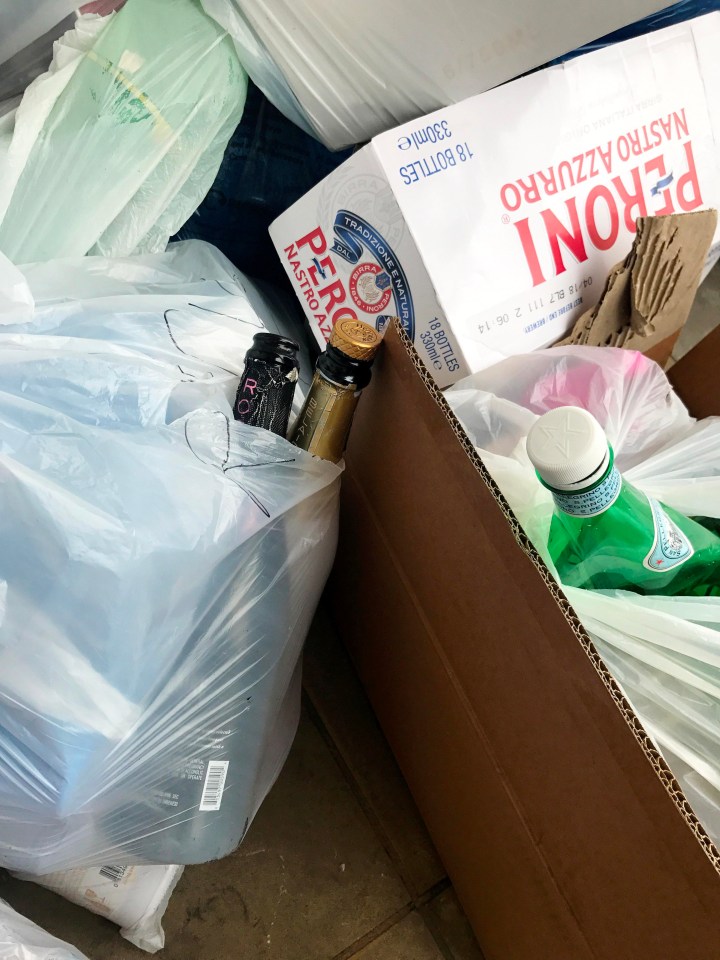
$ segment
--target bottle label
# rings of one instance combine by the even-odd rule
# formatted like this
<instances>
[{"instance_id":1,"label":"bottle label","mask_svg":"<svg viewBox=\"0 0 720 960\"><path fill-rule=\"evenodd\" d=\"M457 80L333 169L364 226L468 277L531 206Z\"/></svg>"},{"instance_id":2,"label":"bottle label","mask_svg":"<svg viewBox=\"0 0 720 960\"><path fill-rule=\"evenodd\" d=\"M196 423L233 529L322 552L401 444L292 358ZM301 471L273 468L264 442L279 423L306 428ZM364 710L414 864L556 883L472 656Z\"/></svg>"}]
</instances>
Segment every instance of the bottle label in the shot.
<instances>
[{"instance_id":1,"label":"bottle label","mask_svg":"<svg viewBox=\"0 0 720 960\"><path fill-rule=\"evenodd\" d=\"M673 569L688 560L694 554L694 549L686 536L667 515L660 504L655 500L648 497L653 519L654 529L654 539L653 546L643 562L645 568L661 573Z\"/></svg>"},{"instance_id":2,"label":"bottle label","mask_svg":"<svg viewBox=\"0 0 720 960\"><path fill-rule=\"evenodd\" d=\"M207 765L207 770L201 800L199 806L199 812L215 812L221 810L222 799L229 766L229 761L210 760Z\"/></svg>"},{"instance_id":3,"label":"bottle label","mask_svg":"<svg viewBox=\"0 0 720 960\"><path fill-rule=\"evenodd\" d=\"M257 359L246 360L245 369L240 382L235 400L234 413L235 419L248 425L261 427L282 436L286 436L298 374L297 369L284 370L281 365L273 364Z\"/></svg>"},{"instance_id":4,"label":"bottle label","mask_svg":"<svg viewBox=\"0 0 720 960\"><path fill-rule=\"evenodd\" d=\"M338 386L317 375L314 379L303 409L291 433L290 441L314 455L332 462L338 462L343 456L353 417L361 392L352 386Z\"/></svg>"},{"instance_id":5,"label":"bottle label","mask_svg":"<svg viewBox=\"0 0 720 960\"><path fill-rule=\"evenodd\" d=\"M607 477L599 484L590 490L575 492L552 491L555 502L559 509L572 516L587 518L595 516L607 510L617 499L620 493L622 481L619 471L613 467Z\"/></svg>"}]
</instances>

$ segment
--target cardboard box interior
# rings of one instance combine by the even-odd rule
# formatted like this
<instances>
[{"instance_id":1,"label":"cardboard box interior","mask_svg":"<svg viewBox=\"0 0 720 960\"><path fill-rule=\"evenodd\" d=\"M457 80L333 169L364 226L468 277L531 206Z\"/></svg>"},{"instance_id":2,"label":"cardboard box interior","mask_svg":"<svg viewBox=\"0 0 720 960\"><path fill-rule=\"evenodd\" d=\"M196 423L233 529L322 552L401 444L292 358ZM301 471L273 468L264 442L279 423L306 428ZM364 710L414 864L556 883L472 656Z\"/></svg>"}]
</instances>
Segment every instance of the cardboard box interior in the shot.
<instances>
[{"instance_id":1,"label":"cardboard box interior","mask_svg":"<svg viewBox=\"0 0 720 960\"><path fill-rule=\"evenodd\" d=\"M397 328L388 333L372 384L359 408L346 459L339 552L328 594L337 624L488 960L715 960L718 954L720 905L720 858L570 608L521 529L408 341ZM677 365L672 378L694 413L720 412L720 391L710 379L720 358L720 332Z\"/></svg>"}]
</instances>

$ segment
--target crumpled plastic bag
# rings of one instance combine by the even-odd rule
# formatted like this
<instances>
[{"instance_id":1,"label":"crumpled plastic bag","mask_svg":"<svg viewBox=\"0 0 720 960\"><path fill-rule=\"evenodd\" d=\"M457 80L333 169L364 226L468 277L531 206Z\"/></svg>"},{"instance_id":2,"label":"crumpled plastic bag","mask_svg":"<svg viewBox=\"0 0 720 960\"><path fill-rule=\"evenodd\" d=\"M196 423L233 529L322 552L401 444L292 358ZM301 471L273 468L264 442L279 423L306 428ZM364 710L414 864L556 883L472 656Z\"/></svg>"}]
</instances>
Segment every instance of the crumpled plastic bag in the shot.
<instances>
[{"instance_id":1,"label":"crumpled plastic bag","mask_svg":"<svg viewBox=\"0 0 720 960\"><path fill-rule=\"evenodd\" d=\"M76 405L85 398L69 381L85 375L79 368L87 352L96 366L102 364L109 390L92 398L91 416L99 415L101 398L107 418L131 416L141 423L173 418L206 402L233 403L245 356L256 333L267 330L289 336L300 345L300 373L292 410L297 414L314 372L305 342L304 323L293 295L245 277L220 251L205 241L193 240L172 244L165 253L122 258L82 257L24 265L20 271L0 255L0 331L7 335L2 384L7 391L16 381L20 390L46 392L41 382L47 368L57 371L62 358L63 376L54 378L53 389L62 392L63 402ZM110 389L120 356L126 358L125 379L131 367L139 378L150 372L140 391L126 381L123 389ZM23 354L24 337L31 328L34 346L47 345L49 355ZM31 379L23 374L32 366L37 373ZM0 343L0 370L3 366L3 347ZM31 318L33 327L23 326Z\"/></svg>"},{"instance_id":2,"label":"crumpled plastic bag","mask_svg":"<svg viewBox=\"0 0 720 960\"><path fill-rule=\"evenodd\" d=\"M543 413L562 405L578 405L590 411L603 426L612 445L620 473L637 488L688 515L711 521L720 519L720 417L696 422L676 395L660 367L637 352L609 348L562 347L511 358L452 386L445 395L517 518L554 576L559 579L546 545L554 506L550 492L538 482L524 445L530 427ZM720 597L646 597L625 591L596 591L560 585L647 732L661 751L713 841L720 842Z\"/></svg>"},{"instance_id":3,"label":"crumpled plastic bag","mask_svg":"<svg viewBox=\"0 0 720 960\"><path fill-rule=\"evenodd\" d=\"M0 901L0 960L87 960L87 957L72 946L54 937L15 911L5 901Z\"/></svg>"},{"instance_id":4,"label":"crumpled plastic bag","mask_svg":"<svg viewBox=\"0 0 720 960\"><path fill-rule=\"evenodd\" d=\"M264 320L250 305L249 284L209 245L189 240L163 255L112 262L93 257L21 268L34 301L33 320L0 326L0 865L39 874L97 863L196 863L225 855L237 846L286 757L299 717L300 650L335 553L340 467L312 457L279 436L233 421L231 403L246 350Z\"/></svg>"},{"instance_id":5,"label":"crumpled plastic bag","mask_svg":"<svg viewBox=\"0 0 720 960\"><path fill-rule=\"evenodd\" d=\"M584 1L574 4L572 18L561 5L478 3L471 0L413 0L355 3L309 0L202 0L203 6L234 38L242 61L255 83L287 117L334 150L364 142L391 128L487 90L537 67L545 60L656 8L660 1L638 2L626 9Z\"/></svg>"},{"instance_id":6,"label":"crumpled plastic bag","mask_svg":"<svg viewBox=\"0 0 720 960\"><path fill-rule=\"evenodd\" d=\"M30 83L17 110L0 119L0 250L16 264L92 253L115 257L138 252L160 252L197 207L214 181L227 143L242 115L248 80L230 38L202 9L198 0L129 0L122 9L105 17L85 15L55 44L53 60L47 72Z\"/></svg>"}]
</instances>

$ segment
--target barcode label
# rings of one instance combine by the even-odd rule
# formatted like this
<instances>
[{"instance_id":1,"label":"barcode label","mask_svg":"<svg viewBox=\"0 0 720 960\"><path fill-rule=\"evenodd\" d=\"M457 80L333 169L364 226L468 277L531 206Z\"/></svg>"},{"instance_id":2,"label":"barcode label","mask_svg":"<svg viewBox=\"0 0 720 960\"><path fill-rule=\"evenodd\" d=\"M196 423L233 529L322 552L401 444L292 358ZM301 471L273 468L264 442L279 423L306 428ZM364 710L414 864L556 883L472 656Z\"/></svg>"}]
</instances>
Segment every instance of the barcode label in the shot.
<instances>
[{"instance_id":1,"label":"barcode label","mask_svg":"<svg viewBox=\"0 0 720 960\"><path fill-rule=\"evenodd\" d=\"M199 810L203 812L216 811L220 810L225 783L229 765L229 761L209 761L206 774Z\"/></svg>"},{"instance_id":2,"label":"barcode label","mask_svg":"<svg viewBox=\"0 0 720 960\"><path fill-rule=\"evenodd\" d=\"M105 865L100 868L99 872L102 877L116 883L123 879L128 866L110 865Z\"/></svg>"}]
</instances>

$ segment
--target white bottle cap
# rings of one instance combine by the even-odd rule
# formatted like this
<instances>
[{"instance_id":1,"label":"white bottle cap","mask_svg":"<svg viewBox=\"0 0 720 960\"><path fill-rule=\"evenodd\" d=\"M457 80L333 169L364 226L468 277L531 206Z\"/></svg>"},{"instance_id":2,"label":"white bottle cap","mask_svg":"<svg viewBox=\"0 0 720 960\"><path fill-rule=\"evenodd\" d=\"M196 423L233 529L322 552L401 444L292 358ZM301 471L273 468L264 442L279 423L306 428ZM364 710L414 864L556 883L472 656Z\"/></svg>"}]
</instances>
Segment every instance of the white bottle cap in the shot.
<instances>
[{"instance_id":1,"label":"white bottle cap","mask_svg":"<svg viewBox=\"0 0 720 960\"><path fill-rule=\"evenodd\" d=\"M527 453L538 474L547 485L558 490L580 490L591 486L602 478L609 465L610 457L608 442L603 429L592 414L579 407L563 406L541 416L531 429L527 438Z\"/></svg>"}]
</instances>

